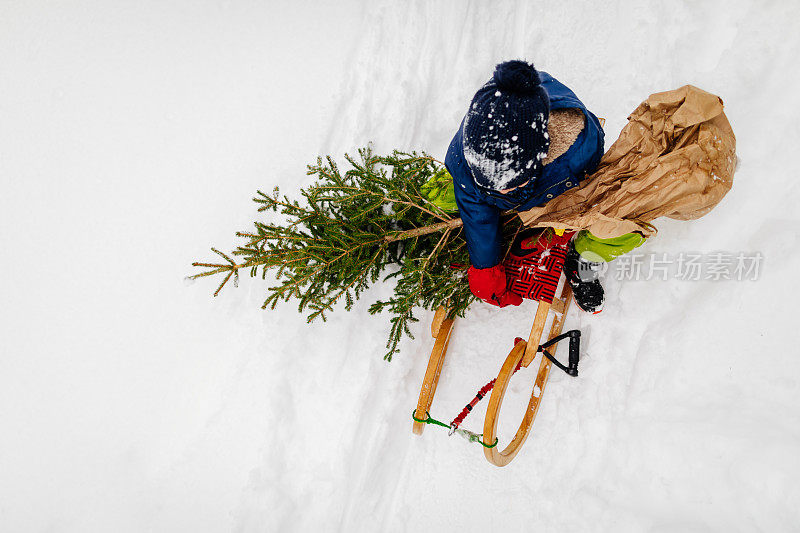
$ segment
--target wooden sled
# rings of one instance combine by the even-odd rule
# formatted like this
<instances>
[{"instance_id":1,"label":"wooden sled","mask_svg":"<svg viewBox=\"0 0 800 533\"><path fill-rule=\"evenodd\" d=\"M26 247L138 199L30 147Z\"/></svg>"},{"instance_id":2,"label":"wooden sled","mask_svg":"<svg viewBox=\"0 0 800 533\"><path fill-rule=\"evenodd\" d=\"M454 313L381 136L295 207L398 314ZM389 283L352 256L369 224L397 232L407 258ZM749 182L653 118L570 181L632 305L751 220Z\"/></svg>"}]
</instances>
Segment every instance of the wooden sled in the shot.
<instances>
[{"instance_id":1,"label":"wooden sled","mask_svg":"<svg viewBox=\"0 0 800 533\"><path fill-rule=\"evenodd\" d=\"M561 334L572 296L571 290L565 280L559 297L554 297L556 286L561 281L565 251L570 235L558 236L552 245L564 247L564 254L555 254L547 260L551 268L543 270L548 279L542 282L540 268L527 269L530 276L522 275L523 269L520 262L508 261L504 263L507 275L514 276L510 286L525 297L539 301L528 341L517 342L506 358L494 383L484 423L482 442L486 459L495 466L504 466L513 460L526 440L536 417L552 365L551 359L542 355L527 410L513 439L501 452L496 445L497 439L496 434L500 408L511 377L520 366L527 367L535 360L540 344L549 345L550 352L555 353L556 343L550 342ZM415 434L422 435L426 423L422 417L428 417L446 354L454 320L446 318L450 311L442 306L437 310L432 323L431 332L435 341L423 380L412 429ZM546 342L540 343L551 310L555 313ZM542 256L551 254L549 250Z\"/></svg>"}]
</instances>

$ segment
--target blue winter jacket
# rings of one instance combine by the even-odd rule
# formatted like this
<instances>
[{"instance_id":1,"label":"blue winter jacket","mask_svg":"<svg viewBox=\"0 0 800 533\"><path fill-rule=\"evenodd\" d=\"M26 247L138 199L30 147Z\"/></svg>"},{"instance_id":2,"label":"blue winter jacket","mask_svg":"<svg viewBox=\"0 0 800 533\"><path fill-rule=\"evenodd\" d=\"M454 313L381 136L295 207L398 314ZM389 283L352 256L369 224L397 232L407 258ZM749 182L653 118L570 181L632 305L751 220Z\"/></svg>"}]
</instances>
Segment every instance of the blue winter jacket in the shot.
<instances>
[{"instance_id":1,"label":"blue winter jacket","mask_svg":"<svg viewBox=\"0 0 800 533\"><path fill-rule=\"evenodd\" d=\"M551 111L566 108L581 109L586 119L584 128L568 151L544 167L540 177L508 193L504 194L478 186L464 157L462 136L463 120L447 151L445 165L454 180L456 200L463 223L471 264L477 268L488 268L499 264L501 257L501 238L500 213L510 209L522 211L541 205L576 185L596 168L604 151L604 133L597 117L589 111L571 90L545 72L539 71L543 86L548 93Z\"/></svg>"}]
</instances>

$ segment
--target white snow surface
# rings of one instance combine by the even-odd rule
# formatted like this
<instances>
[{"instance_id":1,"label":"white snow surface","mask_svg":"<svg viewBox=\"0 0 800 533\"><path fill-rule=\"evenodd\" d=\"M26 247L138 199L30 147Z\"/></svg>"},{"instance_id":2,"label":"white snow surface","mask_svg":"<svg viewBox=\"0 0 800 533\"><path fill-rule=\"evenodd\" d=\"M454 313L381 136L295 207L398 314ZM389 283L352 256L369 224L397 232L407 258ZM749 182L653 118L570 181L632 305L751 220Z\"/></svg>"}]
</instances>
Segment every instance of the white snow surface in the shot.
<instances>
[{"instance_id":1,"label":"white snow surface","mask_svg":"<svg viewBox=\"0 0 800 533\"><path fill-rule=\"evenodd\" d=\"M426 531L796 531L800 526L800 340L796 326L799 192L797 175L800 5L795 2L437 1L383 2L6 2L0 3L0 226L4 288L0 339L0 530L9 532ZM645 252L761 252L765 259L758 281L606 280L607 306L600 316L570 315L566 328L582 328L584 355L578 379L554 371L532 433L517 459L501 470L485 462L481 448L431 425L422 437L411 435L411 417L432 343L427 312L391 364L381 359L389 317L367 315L369 301L391 294L391 285L376 285L350 313L336 312L328 322L308 325L291 304L272 312L259 309L268 281L246 278L213 299L214 279L185 285L192 260L213 259L209 246L229 250L257 216L252 194L280 185L288 195L310 182L304 167L319 154L341 154L374 140L376 150L423 149L441 158L473 94L500 60L526 58L570 86L597 115L606 118L608 147L631 112L648 94L690 83L722 96L737 137L741 163L731 193L707 217L693 222L661 221ZM534 307L529 303L503 310L480 304L457 323L431 415L449 421L498 370L516 336L528 336ZM513 435L531 391L533 368L520 371L510 385L500 423L501 441ZM470 415L462 427L480 432L485 404Z\"/></svg>"}]
</instances>

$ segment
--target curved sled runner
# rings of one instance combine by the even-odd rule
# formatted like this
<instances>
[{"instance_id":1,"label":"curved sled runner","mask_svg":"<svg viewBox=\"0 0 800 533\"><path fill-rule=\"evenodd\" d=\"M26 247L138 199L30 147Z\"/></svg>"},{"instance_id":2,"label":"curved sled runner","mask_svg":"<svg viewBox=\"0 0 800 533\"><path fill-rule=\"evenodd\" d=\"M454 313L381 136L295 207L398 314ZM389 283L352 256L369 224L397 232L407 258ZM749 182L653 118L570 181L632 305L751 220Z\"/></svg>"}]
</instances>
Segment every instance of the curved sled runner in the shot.
<instances>
[{"instance_id":1,"label":"curved sled runner","mask_svg":"<svg viewBox=\"0 0 800 533\"><path fill-rule=\"evenodd\" d=\"M484 423L484 443L495 443L499 413L507 387L511 377L519 365L527 367L535 357L548 312L553 306L545 302L540 302L529 340L518 342L508 355L497 377L491 394ZM551 360L543 355L539 367L527 409L515 436L505 449L500 451L495 447L483 449L487 460L496 466L504 466L513 460L526 440L536 417L552 366ZM553 340L561 334L572 295L568 284L565 282L560 301L564 303L560 315L554 316L547 341ZM556 352L554 342L552 351ZM540 320L540 314L544 317Z\"/></svg>"}]
</instances>

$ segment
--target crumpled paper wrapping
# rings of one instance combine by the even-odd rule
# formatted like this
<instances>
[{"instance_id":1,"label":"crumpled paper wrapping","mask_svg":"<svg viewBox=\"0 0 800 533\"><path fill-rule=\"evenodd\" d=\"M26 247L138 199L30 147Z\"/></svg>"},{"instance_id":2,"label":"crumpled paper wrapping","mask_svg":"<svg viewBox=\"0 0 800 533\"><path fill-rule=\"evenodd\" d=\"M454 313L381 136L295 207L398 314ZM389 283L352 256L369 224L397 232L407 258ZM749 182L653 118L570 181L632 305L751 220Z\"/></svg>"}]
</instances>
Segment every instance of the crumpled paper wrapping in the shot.
<instances>
[{"instance_id":1,"label":"crumpled paper wrapping","mask_svg":"<svg viewBox=\"0 0 800 533\"><path fill-rule=\"evenodd\" d=\"M736 164L735 137L723 109L723 102L719 97L690 85L674 90L653 94L632 113L618 139L603 156L597 170L577 186L543 205L518 214L527 226L574 230L587 229L598 238L610 238L636 231L647 237L657 232L651 221L663 216L683 220L696 219L711 211L731 188Z\"/></svg>"}]
</instances>

